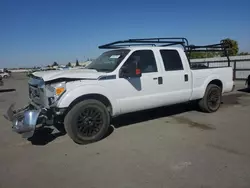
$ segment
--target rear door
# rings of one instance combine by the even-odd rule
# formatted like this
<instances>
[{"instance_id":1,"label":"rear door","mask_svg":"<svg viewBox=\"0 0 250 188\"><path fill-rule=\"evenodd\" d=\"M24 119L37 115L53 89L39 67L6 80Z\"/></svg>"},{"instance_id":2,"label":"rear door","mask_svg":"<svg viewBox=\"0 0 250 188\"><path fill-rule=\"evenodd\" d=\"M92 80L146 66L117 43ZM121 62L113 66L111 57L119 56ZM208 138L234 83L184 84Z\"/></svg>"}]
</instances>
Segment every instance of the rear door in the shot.
<instances>
[{"instance_id":1,"label":"rear door","mask_svg":"<svg viewBox=\"0 0 250 188\"><path fill-rule=\"evenodd\" d=\"M162 96L163 100L166 104L172 104L184 102L188 101L190 99L192 92L192 78L190 69L186 58L180 56L180 52L176 49L161 49L158 51L162 62L163 68L162 74L164 87L162 87L162 91L161 92L165 94Z\"/></svg>"}]
</instances>

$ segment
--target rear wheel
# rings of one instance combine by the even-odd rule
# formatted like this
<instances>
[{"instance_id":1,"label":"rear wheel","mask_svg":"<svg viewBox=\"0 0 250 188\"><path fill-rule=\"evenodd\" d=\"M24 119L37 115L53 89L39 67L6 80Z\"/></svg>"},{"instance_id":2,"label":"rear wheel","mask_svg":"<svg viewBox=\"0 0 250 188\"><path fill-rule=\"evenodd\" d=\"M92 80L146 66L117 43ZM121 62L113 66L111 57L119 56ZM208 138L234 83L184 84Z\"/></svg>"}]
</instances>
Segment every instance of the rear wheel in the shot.
<instances>
[{"instance_id":1,"label":"rear wheel","mask_svg":"<svg viewBox=\"0 0 250 188\"><path fill-rule=\"evenodd\" d=\"M199 105L200 109L204 112L210 113L215 112L219 109L221 103L222 97L222 89L218 86L214 84L209 84L206 89L204 97L199 101Z\"/></svg>"},{"instance_id":2,"label":"rear wheel","mask_svg":"<svg viewBox=\"0 0 250 188\"><path fill-rule=\"evenodd\" d=\"M97 141L103 138L107 132L110 125L110 115L105 105L99 101L97 100L92 99L88 99L78 103L68 112L64 120L64 123L65 129L68 134L72 140L79 144L84 144Z\"/></svg>"},{"instance_id":3,"label":"rear wheel","mask_svg":"<svg viewBox=\"0 0 250 188\"><path fill-rule=\"evenodd\" d=\"M9 76L5 75L2 77L6 78Z\"/></svg>"}]
</instances>

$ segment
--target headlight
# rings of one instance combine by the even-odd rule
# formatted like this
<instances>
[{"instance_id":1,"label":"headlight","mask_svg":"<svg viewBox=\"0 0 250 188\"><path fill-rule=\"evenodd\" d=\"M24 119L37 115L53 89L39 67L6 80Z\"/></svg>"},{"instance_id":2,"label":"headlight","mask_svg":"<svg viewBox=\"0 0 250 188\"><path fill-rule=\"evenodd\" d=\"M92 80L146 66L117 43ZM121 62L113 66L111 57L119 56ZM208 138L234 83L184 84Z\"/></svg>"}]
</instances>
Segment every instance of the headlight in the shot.
<instances>
[{"instance_id":1,"label":"headlight","mask_svg":"<svg viewBox=\"0 0 250 188\"><path fill-rule=\"evenodd\" d=\"M57 98L61 96L66 90L66 84L67 83L63 82L58 84L53 85L52 83L51 87L53 88L54 92L55 99L56 98Z\"/></svg>"},{"instance_id":2,"label":"headlight","mask_svg":"<svg viewBox=\"0 0 250 188\"><path fill-rule=\"evenodd\" d=\"M64 88L66 87L56 87L55 90L55 95L58 96L59 96L64 93L66 89Z\"/></svg>"},{"instance_id":3,"label":"headlight","mask_svg":"<svg viewBox=\"0 0 250 188\"><path fill-rule=\"evenodd\" d=\"M50 95L48 95L52 97L49 97L49 101L50 105L57 101L62 94L66 92L66 83L64 82L60 83L58 83L50 85L47 87L50 92Z\"/></svg>"}]
</instances>

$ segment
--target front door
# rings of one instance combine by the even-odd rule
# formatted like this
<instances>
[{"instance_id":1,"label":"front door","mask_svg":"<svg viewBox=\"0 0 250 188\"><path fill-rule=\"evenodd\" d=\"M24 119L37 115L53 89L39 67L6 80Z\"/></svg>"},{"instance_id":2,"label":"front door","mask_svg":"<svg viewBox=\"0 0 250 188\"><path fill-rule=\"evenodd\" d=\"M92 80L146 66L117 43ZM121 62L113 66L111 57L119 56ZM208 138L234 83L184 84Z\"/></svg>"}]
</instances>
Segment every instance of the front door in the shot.
<instances>
[{"instance_id":1,"label":"front door","mask_svg":"<svg viewBox=\"0 0 250 188\"><path fill-rule=\"evenodd\" d=\"M161 79L161 75L158 68L155 58L154 52L151 50L139 50L132 53L131 55L123 65L126 66L131 63L135 61L140 64L142 76L138 78L118 78L119 88L120 89L118 98L117 98L119 106L121 107L121 114L125 113L130 112L147 109L159 106L159 100L157 96L160 95L161 86L162 84Z\"/></svg>"}]
</instances>

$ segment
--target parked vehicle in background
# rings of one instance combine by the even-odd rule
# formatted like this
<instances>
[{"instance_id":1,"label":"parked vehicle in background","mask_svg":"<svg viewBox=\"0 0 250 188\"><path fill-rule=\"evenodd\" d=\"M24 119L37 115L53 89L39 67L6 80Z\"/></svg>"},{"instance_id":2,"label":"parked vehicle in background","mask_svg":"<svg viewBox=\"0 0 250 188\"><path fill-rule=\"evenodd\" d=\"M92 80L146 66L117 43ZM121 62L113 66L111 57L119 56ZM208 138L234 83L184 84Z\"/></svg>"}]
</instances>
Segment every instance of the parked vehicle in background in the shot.
<instances>
[{"instance_id":1,"label":"parked vehicle in background","mask_svg":"<svg viewBox=\"0 0 250 188\"><path fill-rule=\"evenodd\" d=\"M3 86L4 84L4 83L1 76L0 79L0 86Z\"/></svg>"},{"instance_id":2,"label":"parked vehicle in background","mask_svg":"<svg viewBox=\"0 0 250 188\"><path fill-rule=\"evenodd\" d=\"M2 78L6 78L10 77L10 74L6 72L0 72L0 77Z\"/></svg>"},{"instance_id":3,"label":"parked vehicle in background","mask_svg":"<svg viewBox=\"0 0 250 188\"><path fill-rule=\"evenodd\" d=\"M234 86L233 77L233 72L228 56L228 67L213 68L205 67L194 67L190 66L189 54L195 51L202 51L210 50L223 52L227 55L229 45L222 41L218 44L199 46L189 45L187 39L183 38L152 38L148 39L131 39L123 41L119 41L99 46L102 49L112 49L105 52L85 68L76 70L45 71L32 73L29 82L29 92L30 104L26 107L13 112L13 105L7 111L7 119L13 122L13 129L27 138L33 136L37 124L42 122L47 123L55 122L62 118L66 130L71 139L80 144L97 141L103 138L107 132L112 118L124 114L164 106L193 101L197 102L201 110L208 113L216 112L220 107L223 93L232 91ZM181 45L181 47L174 47L174 45Z\"/></svg>"}]
</instances>

